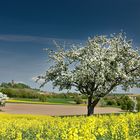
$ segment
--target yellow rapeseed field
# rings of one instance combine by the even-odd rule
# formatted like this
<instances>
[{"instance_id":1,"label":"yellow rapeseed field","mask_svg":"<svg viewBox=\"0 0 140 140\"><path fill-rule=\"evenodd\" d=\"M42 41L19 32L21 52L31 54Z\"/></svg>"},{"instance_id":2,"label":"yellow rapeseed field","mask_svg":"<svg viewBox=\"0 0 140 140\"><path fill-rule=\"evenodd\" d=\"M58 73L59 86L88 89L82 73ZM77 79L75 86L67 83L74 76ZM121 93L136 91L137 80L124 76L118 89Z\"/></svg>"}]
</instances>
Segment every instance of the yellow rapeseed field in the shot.
<instances>
[{"instance_id":1,"label":"yellow rapeseed field","mask_svg":"<svg viewBox=\"0 0 140 140\"><path fill-rule=\"evenodd\" d=\"M132 114L134 113L130 114L124 114L116 116L117 115L101 116L96 116L86 117L82 116L78 117L57 117L30 115L18 115L0 114L0 140L140 140L140 113Z\"/></svg>"}]
</instances>

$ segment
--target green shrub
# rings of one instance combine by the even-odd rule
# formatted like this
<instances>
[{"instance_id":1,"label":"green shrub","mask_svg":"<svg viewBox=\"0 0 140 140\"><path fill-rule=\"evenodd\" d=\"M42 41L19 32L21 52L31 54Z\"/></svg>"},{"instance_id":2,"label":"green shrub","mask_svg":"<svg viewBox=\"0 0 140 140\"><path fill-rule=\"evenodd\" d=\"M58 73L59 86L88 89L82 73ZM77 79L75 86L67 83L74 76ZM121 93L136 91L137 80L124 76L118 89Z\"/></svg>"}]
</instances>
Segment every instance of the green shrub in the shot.
<instances>
[{"instance_id":1,"label":"green shrub","mask_svg":"<svg viewBox=\"0 0 140 140\"><path fill-rule=\"evenodd\" d=\"M7 88L21 88L21 89L25 88L29 88L29 89L31 88L27 85L23 83L15 83L13 84L9 82L10 83L6 83L4 82L2 83L1 83L0 87Z\"/></svg>"},{"instance_id":2,"label":"green shrub","mask_svg":"<svg viewBox=\"0 0 140 140\"><path fill-rule=\"evenodd\" d=\"M39 96L39 100L42 102L46 102L47 100L47 96L43 94L40 94Z\"/></svg>"},{"instance_id":3,"label":"green shrub","mask_svg":"<svg viewBox=\"0 0 140 140\"><path fill-rule=\"evenodd\" d=\"M117 104L117 98L113 95L111 96L107 96L102 99L104 101L104 105L107 106L116 106Z\"/></svg>"},{"instance_id":4,"label":"green shrub","mask_svg":"<svg viewBox=\"0 0 140 140\"><path fill-rule=\"evenodd\" d=\"M140 96L139 96L135 99L137 99L137 111L140 112Z\"/></svg>"},{"instance_id":5,"label":"green shrub","mask_svg":"<svg viewBox=\"0 0 140 140\"><path fill-rule=\"evenodd\" d=\"M137 102L137 111L140 112L140 102Z\"/></svg>"},{"instance_id":6,"label":"green shrub","mask_svg":"<svg viewBox=\"0 0 140 140\"><path fill-rule=\"evenodd\" d=\"M123 96L119 99L121 99L121 108L122 110L133 111L134 109L135 104L132 100L132 98L131 100L128 96L124 95L126 96Z\"/></svg>"},{"instance_id":7,"label":"green shrub","mask_svg":"<svg viewBox=\"0 0 140 140\"><path fill-rule=\"evenodd\" d=\"M111 105L114 106L118 104L116 102L115 99L111 99L113 100L107 100L107 104L106 102L107 105Z\"/></svg>"},{"instance_id":8,"label":"green shrub","mask_svg":"<svg viewBox=\"0 0 140 140\"><path fill-rule=\"evenodd\" d=\"M117 106L121 106L123 104L121 99L119 98L117 99L116 100Z\"/></svg>"},{"instance_id":9,"label":"green shrub","mask_svg":"<svg viewBox=\"0 0 140 140\"><path fill-rule=\"evenodd\" d=\"M98 104L98 106L105 107L106 105L106 100L105 102L104 98L101 98Z\"/></svg>"},{"instance_id":10,"label":"green shrub","mask_svg":"<svg viewBox=\"0 0 140 140\"><path fill-rule=\"evenodd\" d=\"M82 104L83 102L82 98L79 96L75 97L74 98L74 102L75 100L76 104Z\"/></svg>"},{"instance_id":11,"label":"green shrub","mask_svg":"<svg viewBox=\"0 0 140 140\"><path fill-rule=\"evenodd\" d=\"M39 95L36 91L29 89L22 89L8 88L4 88L0 91L5 94L9 97L22 98L29 98L33 99L34 98L38 98L38 94Z\"/></svg>"}]
</instances>

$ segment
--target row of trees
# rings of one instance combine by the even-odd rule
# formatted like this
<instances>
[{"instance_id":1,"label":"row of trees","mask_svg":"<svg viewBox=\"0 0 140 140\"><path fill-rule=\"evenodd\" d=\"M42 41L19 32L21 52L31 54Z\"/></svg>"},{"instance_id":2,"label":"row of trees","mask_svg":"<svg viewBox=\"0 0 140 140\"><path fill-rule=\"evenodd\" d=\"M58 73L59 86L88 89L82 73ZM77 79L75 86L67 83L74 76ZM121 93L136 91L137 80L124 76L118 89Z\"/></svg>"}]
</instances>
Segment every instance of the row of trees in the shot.
<instances>
[{"instance_id":1,"label":"row of trees","mask_svg":"<svg viewBox=\"0 0 140 140\"><path fill-rule=\"evenodd\" d=\"M24 98L32 98L33 99L38 98L39 93L31 89L22 89L8 88L4 88L0 90L2 91L1 92L5 94L9 97Z\"/></svg>"},{"instance_id":2,"label":"row of trees","mask_svg":"<svg viewBox=\"0 0 140 140\"><path fill-rule=\"evenodd\" d=\"M47 98L60 98L64 99L73 98L77 98L79 95L76 93L58 93L60 94L56 93L43 93L42 91L42 93L36 90L31 89L27 89L13 88L2 88L0 91L5 94L9 97L18 98L30 98L35 99L39 97L41 95L43 95ZM81 98L83 98L82 96ZM86 98L85 96L84 98Z\"/></svg>"},{"instance_id":3,"label":"row of trees","mask_svg":"<svg viewBox=\"0 0 140 140\"><path fill-rule=\"evenodd\" d=\"M33 99L41 100L39 101L45 102L50 98L55 98L68 99L72 99L77 104L87 104L87 97L82 95L80 95L77 93L54 93L44 94L40 94L34 90L30 89L25 89L9 88L3 88L1 91L9 97L14 98L20 98ZM124 110L133 111L135 105L133 101L128 97L130 96L122 95L110 95L105 97L100 101L99 105L102 106L116 106L120 107ZM137 109L139 112L140 106L140 97L137 97Z\"/></svg>"},{"instance_id":4,"label":"row of trees","mask_svg":"<svg viewBox=\"0 0 140 140\"><path fill-rule=\"evenodd\" d=\"M30 89L30 86L27 85L23 83L11 83L13 82L6 83L4 82L0 84L0 87L5 88L15 88L24 89L25 88Z\"/></svg>"},{"instance_id":5,"label":"row of trees","mask_svg":"<svg viewBox=\"0 0 140 140\"><path fill-rule=\"evenodd\" d=\"M76 93L58 93L60 94L55 93L51 93L45 94L44 92L44 94L37 91L32 89L27 89L23 88L25 89L21 88L23 89L19 88L3 88L0 90L4 95L5 93L8 97L13 98L18 98L33 99L33 100L36 99L42 101L42 102L46 102L48 100L46 99L53 98L69 99L72 99L77 103L79 104L83 102L80 102L79 101L80 98L81 100L82 101L81 97L79 98L78 99L79 95Z\"/></svg>"},{"instance_id":6,"label":"row of trees","mask_svg":"<svg viewBox=\"0 0 140 140\"><path fill-rule=\"evenodd\" d=\"M135 106L135 102L127 95L117 95L119 96L115 95L117 96L108 96L104 97L101 101L101 106L116 106L121 107L122 110L133 111L134 111Z\"/></svg>"}]
</instances>

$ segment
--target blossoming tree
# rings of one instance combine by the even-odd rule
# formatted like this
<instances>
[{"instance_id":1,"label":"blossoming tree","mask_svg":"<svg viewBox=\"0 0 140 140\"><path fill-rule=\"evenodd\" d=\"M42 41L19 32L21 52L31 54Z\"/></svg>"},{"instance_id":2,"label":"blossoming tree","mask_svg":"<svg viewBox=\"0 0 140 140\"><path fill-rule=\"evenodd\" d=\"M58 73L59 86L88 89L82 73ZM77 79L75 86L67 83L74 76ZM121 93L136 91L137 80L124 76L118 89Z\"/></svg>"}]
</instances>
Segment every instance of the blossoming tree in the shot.
<instances>
[{"instance_id":1,"label":"blossoming tree","mask_svg":"<svg viewBox=\"0 0 140 140\"><path fill-rule=\"evenodd\" d=\"M72 86L76 87L79 92L83 94L87 95L88 99L87 114L91 116L94 112L94 108L101 98L110 93L119 85L123 87L123 89L127 90L133 87L139 87L140 75L140 56L139 51L132 48L132 42L126 38L126 36L123 33L115 34L109 37L105 36L96 36L93 38L88 40L85 46L81 47L75 46L68 50L66 50L60 47L57 51L49 51L49 56L53 65L49 68L43 76L38 76L38 80L44 79L43 86L52 80L53 86L59 86L60 90L67 89L71 89Z\"/></svg>"}]
</instances>

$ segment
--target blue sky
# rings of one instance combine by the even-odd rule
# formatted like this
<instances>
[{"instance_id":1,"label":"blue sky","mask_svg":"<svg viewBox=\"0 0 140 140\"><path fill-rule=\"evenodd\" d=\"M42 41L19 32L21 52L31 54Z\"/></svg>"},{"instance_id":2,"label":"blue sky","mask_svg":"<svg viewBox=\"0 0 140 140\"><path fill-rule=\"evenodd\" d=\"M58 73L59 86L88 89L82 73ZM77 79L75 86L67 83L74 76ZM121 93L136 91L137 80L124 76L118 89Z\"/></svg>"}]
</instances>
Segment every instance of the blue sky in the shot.
<instances>
[{"instance_id":1,"label":"blue sky","mask_svg":"<svg viewBox=\"0 0 140 140\"><path fill-rule=\"evenodd\" d=\"M135 45L140 46L140 0L105 0L107 1L99 0L46 0L26 0L22 1L16 0L5 0L0 2L0 82L7 82L13 80L20 82L24 82L34 87L38 87L38 84L36 84L32 81L32 77L36 76L45 71L48 66L47 62L47 56L43 49L47 47L52 48L54 47L52 40L56 40L61 42L65 41L71 44L71 43L84 42L90 36L105 34L108 35L111 33L118 32L122 29L126 32L128 38L132 38ZM58 91L52 89L50 84L43 89L50 91ZM135 90L135 92L139 92L139 90Z\"/></svg>"}]
</instances>

